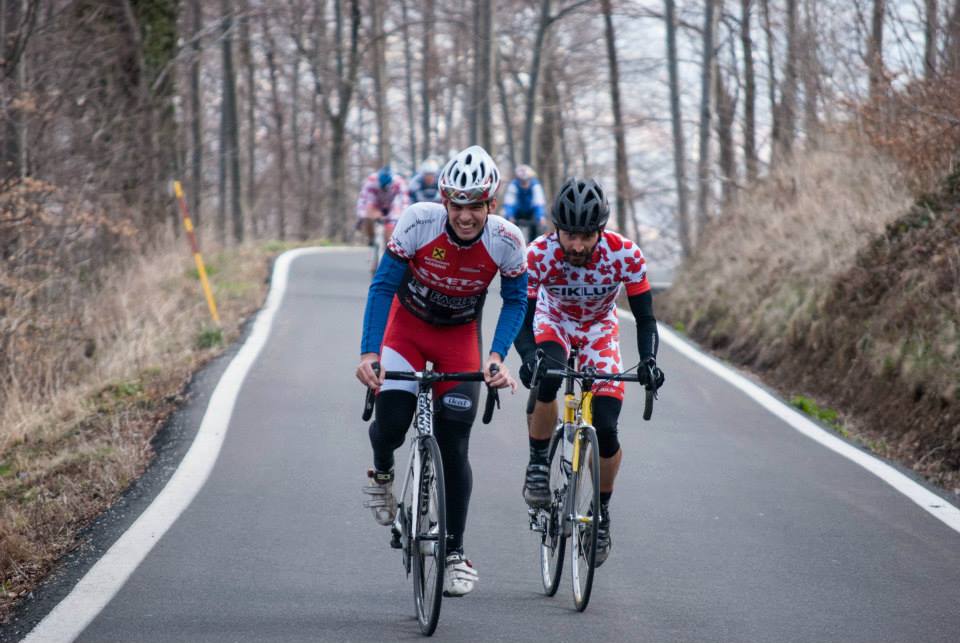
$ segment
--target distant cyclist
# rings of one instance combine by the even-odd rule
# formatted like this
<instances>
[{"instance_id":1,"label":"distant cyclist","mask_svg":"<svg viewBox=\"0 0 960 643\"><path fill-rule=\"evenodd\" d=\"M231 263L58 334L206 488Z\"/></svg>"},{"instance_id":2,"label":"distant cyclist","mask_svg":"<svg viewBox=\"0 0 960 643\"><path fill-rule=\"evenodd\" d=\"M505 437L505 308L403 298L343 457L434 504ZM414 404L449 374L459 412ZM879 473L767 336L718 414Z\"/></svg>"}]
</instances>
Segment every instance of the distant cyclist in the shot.
<instances>
[{"instance_id":1,"label":"distant cyclist","mask_svg":"<svg viewBox=\"0 0 960 643\"><path fill-rule=\"evenodd\" d=\"M358 226L362 230L368 245L375 246L376 223L383 224L382 239L388 239L392 233L394 225L404 210L409 204L406 181L402 177L393 173L388 164L367 177L362 186L357 200L356 211ZM379 257L375 257L372 267L375 271ZM380 243L381 249L386 244Z\"/></svg>"},{"instance_id":2,"label":"distant cyclist","mask_svg":"<svg viewBox=\"0 0 960 643\"><path fill-rule=\"evenodd\" d=\"M427 158L420 166L417 173L411 180L409 186L409 195L411 203L426 202L441 203L441 196L437 180L437 176L440 168L436 161Z\"/></svg>"},{"instance_id":3,"label":"distant cyclist","mask_svg":"<svg viewBox=\"0 0 960 643\"><path fill-rule=\"evenodd\" d=\"M387 247L387 251L369 289L363 324L360 362L355 374L362 383L378 390L374 420L369 429L375 468L368 470L367 503L379 525L392 525L397 505L393 492L394 450L401 446L415 412L417 382L384 380L383 371L377 376L372 365L378 361L382 369L403 371L422 370L428 360L439 372L483 371L487 385L499 388L517 385L502 362L525 316L527 274L524 242L516 226L493 214L500 177L496 164L482 147L471 146L452 157L438 177L443 204L416 203L405 210ZM479 401L480 382L435 384L435 436L441 451L446 490L448 544L444 588L446 595L461 596L472 591L479 575L463 554L463 538L472 486L472 473L468 457L469 436ZM489 283L499 274L502 305L488 357L481 359L480 317ZM490 366L499 365L499 373L491 375Z\"/></svg>"},{"instance_id":4,"label":"distant cyclist","mask_svg":"<svg viewBox=\"0 0 960 643\"><path fill-rule=\"evenodd\" d=\"M562 367L572 347L579 348L579 370L588 365L606 373L623 372L616 306L622 283L625 287L630 308L636 319L638 348L641 361L653 367L658 386L663 384L663 374L656 365L658 336L645 260L638 246L615 232L603 230L609 216L608 202L599 182L569 178L562 186L553 203L552 219L557 231L537 238L528 246L528 306L525 322L514 344L524 361L519 376L529 388L537 347L546 354L548 367ZM623 382L602 382L594 385L593 418L599 444L600 466L600 517L596 565L606 560L611 548L609 504L622 455L616 430L624 393ZM528 418L530 454L523 490L524 499L531 507L544 507L550 503L549 470L547 464L549 442L558 416L557 397L560 379L543 379L534 410Z\"/></svg>"},{"instance_id":5,"label":"distant cyclist","mask_svg":"<svg viewBox=\"0 0 960 643\"><path fill-rule=\"evenodd\" d=\"M517 224L525 234L525 238L529 241L538 236L542 223L546 203L543 189L533 169L529 165L520 164L515 171L515 177L508 186L504 198L504 214L507 219Z\"/></svg>"}]
</instances>

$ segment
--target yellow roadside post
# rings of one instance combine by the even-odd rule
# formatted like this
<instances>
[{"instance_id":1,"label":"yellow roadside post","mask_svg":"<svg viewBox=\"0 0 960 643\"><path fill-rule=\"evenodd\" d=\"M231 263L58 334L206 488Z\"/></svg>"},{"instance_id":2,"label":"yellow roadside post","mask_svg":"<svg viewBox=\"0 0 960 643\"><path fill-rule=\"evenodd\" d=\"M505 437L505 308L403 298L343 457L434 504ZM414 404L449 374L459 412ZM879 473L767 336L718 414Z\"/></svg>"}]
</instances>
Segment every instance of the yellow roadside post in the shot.
<instances>
[{"instance_id":1,"label":"yellow roadside post","mask_svg":"<svg viewBox=\"0 0 960 643\"><path fill-rule=\"evenodd\" d=\"M197 241L180 181L176 180L173 183L175 195L179 205L184 225L206 299L211 316L218 327L221 325L214 298L208 279Z\"/></svg>"}]
</instances>

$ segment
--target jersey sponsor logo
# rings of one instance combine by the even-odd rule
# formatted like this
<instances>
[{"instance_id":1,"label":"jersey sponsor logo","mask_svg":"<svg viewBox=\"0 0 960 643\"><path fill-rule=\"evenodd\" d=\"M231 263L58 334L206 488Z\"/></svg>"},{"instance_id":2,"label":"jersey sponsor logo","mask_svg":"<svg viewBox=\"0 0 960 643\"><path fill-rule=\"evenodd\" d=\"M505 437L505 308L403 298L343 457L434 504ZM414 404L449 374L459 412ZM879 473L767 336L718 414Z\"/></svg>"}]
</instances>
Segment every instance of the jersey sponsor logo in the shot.
<instances>
[{"instance_id":1,"label":"jersey sponsor logo","mask_svg":"<svg viewBox=\"0 0 960 643\"><path fill-rule=\"evenodd\" d=\"M421 266L414 267L419 279L432 285L441 286L459 292L470 294L485 290L490 280L478 279L469 279L439 275Z\"/></svg>"},{"instance_id":2,"label":"jersey sponsor logo","mask_svg":"<svg viewBox=\"0 0 960 643\"><path fill-rule=\"evenodd\" d=\"M575 298L597 298L606 296L618 288L620 284L605 285L575 286L561 285L545 286L546 289L549 294L560 297Z\"/></svg>"},{"instance_id":3,"label":"jersey sponsor logo","mask_svg":"<svg viewBox=\"0 0 960 643\"><path fill-rule=\"evenodd\" d=\"M466 411L472 408L473 404L472 400L468 396L457 393L449 393L442 398L443 405L452 410L459 411Z\"/></svg>"},{"instance_id":4,"label":"jersey sponsor logo","mask_svg":"<svg viewBox=\"0 0 960 643\"><path fill-rule=\"evenodd\" d=\"M442 247L434 247L432 251L432 257L433 259L442 261L445 260L446 254L446 249Z\"/></svg>"},{"instance_id":5,"label":"jersey sponsor logo","mask_svg":"<svg viewBox=\"0 0 960 643\"><path fill-rule=\"evenodd\" d=\"M457 296L452 296L436 291L431 291L429 295L429 301L450 310L461 310L475 307L481 298L479 295L461 297Z\"/></svg>"}]
</instances>

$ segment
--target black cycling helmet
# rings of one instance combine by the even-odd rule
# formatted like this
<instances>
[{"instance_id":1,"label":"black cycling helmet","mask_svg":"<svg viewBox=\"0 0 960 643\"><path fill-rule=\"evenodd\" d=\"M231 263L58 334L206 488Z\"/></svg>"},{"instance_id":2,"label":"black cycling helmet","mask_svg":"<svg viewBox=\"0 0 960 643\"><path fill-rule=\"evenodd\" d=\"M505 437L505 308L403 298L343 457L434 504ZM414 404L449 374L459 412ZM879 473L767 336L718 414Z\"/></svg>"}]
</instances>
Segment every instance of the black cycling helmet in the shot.
<instances>
[{"instance_id":1,"label":"black cycling helmet","mask_svg":"<svg viewBox=\"0 0 960 643\"><path fill-rule=\"evenodd\" d=\"M590 233L598 231L604 227L609 217L609 205L602 186L595 179L581 180L573 177L566 180L560 188L554 200L552 211L552 220L557 229L575 233Z\"/></svg>"}]
</instances>

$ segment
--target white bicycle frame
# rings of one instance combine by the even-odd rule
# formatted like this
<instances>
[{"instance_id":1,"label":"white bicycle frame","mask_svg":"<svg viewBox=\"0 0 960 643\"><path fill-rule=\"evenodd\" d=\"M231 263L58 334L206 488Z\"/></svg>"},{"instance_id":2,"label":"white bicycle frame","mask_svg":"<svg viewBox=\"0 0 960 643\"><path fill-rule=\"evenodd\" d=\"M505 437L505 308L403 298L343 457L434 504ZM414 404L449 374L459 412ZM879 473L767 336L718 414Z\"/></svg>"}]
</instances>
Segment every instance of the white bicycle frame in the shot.
<instances>
[{"instance_id":1,"label":"white bicycle frame","mask_svg":"<svg viewBox=\"0 0 960 643\"><path fill-rule=\"evenodd\" d=\"M393 526L400 534L403 551L408 551L409 541L413 531L416 518L419 514L421 497L421 481L420 476L422 460L420 445L420 438L433 435L432 386L419 387L417 399L417 410L415 424L417 435L411 444L411 451L408 461L407 472L401 492L398 497L398 509ZM407 530L403 529L402 523L404 507L403 501L410 485L413 485L411 515L413 524L409 525ZM432 548L437 546L427 541L420 546L428 545ZM424 551L426 555L434 552ZM407 575L411 571L407 566Z\"/></svg>"}]
</instances>

